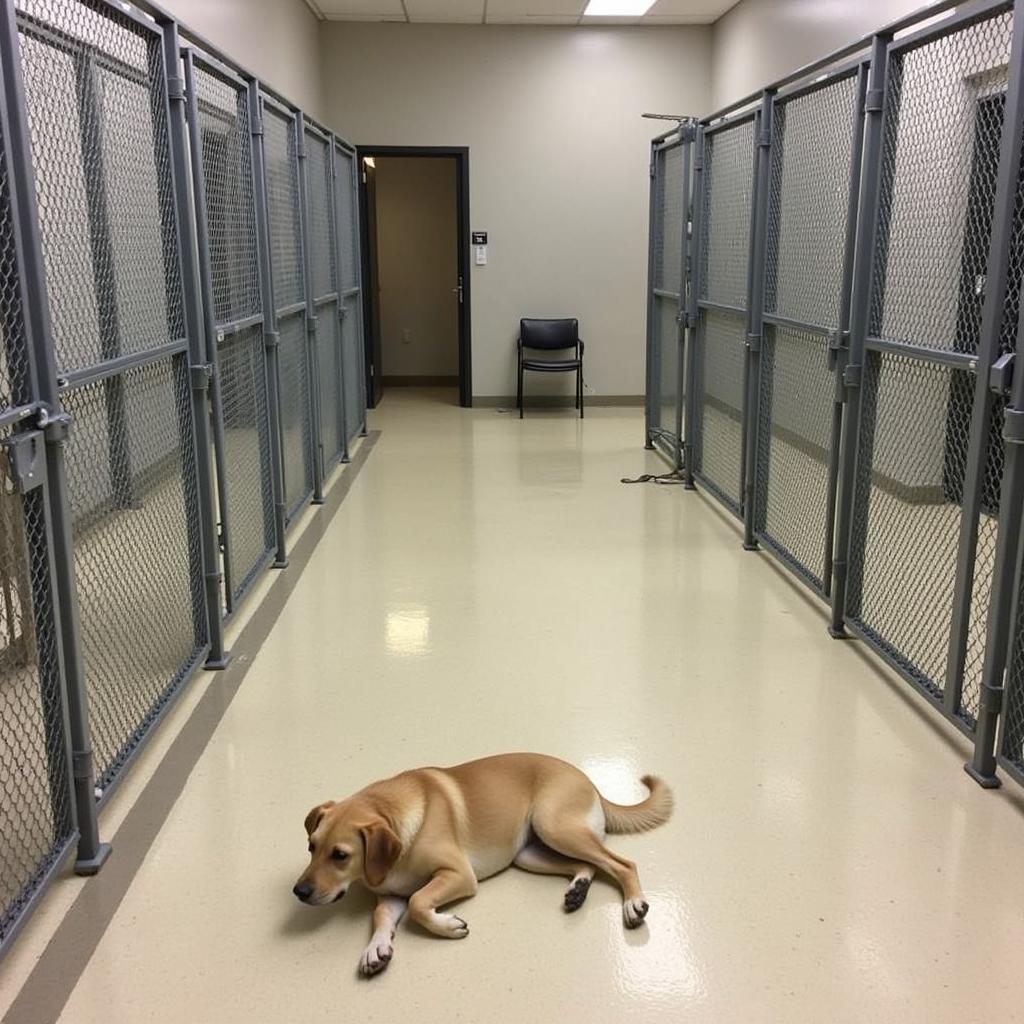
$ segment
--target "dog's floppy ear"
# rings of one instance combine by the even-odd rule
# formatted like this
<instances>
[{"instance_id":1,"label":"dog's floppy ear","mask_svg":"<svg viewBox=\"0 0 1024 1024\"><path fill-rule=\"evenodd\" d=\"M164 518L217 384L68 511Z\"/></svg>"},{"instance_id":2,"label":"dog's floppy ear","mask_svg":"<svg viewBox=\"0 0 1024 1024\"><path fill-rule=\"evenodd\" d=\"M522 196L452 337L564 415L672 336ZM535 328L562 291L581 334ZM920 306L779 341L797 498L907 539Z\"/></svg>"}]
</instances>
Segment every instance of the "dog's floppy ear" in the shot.
<instances>
[{"instance_id":1,"label":"dog's floppy ear","mask_svg":"<svg viewBox=\"0 0 1024 1024\"><path fill-rule=\"evenodd\" d=\"M305 819L304 825L307 836L311 835L316 829L327 810L335 804L334 800L329 800L316 806L310 810Z\"/></svg>"},{"instance_id":2,"label":"dog's floppy ear","mask_svg":"<svg viewBox=\"0 0 1024 1024\"><path fill-rule=\"evenodd\" d=\"M383 820L380 819L360 829L364 845L364 874L367 884L371 886L381 885L402 852L402 847L399 838Z\"/></svg>"}]
</instances>

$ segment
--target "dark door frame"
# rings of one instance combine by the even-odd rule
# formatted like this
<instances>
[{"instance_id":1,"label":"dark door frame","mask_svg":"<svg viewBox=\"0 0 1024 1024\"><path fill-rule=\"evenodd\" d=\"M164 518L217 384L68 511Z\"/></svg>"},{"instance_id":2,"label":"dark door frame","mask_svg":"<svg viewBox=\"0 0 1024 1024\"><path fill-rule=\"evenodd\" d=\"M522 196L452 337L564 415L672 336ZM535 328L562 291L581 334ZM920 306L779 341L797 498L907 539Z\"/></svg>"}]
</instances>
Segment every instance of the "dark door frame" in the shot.
<instances>
[{"instance_id":1,"label":"dark door frame","mask_svg":"<svg viewBox=\"0 0 1024 1024\"><path fill-rule=\"evenodd\" d=\"M458 328L459 338L459 405L467 408L472 406L472 383L469 194L469 147L432 147L359 145L356 150L360 170L359 179L360 185L359 192L361 235L361 259L363 271L364 343L367 347L367 394L373 394L369 377L372 355L372 303L369 298L378 282L372 280L367 233L367 216L364 174L362 170L364 157L453 157L456 164L458 259L459 275L462 287L462 299L459 306Z\"/></svg>"}]
</instances>

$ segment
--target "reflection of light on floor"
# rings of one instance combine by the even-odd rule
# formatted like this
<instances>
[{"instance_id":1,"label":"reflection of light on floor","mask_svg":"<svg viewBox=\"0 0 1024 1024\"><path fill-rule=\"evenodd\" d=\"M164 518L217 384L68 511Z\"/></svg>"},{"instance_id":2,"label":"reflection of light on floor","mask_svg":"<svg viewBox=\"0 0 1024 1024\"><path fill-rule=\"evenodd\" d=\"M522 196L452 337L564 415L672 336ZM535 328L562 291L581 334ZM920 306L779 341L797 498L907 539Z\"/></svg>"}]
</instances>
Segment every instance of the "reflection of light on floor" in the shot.
<instances>
[{"instance_id":1,"label":"reflection of light on floor","mask_svg":"<svg viewBox=\"0 0 1024 1024\"><path fill-rule=\"evenodd\" d=\"M405 656L423 653L429 647L430 631L430 618L425 608L413 606L405 606L387 612L385 642L389 653Z\"/></svg>"},{"instance_id":2,"label":"reflection of light on floor","mask_svg":"<svg viewBox=\"0 0 1024 1024\"><path fill-rule=\"evenodd\" d=\"M647 795L639 780L646 768L641 770L634 759L625 757L605 756L598 755L582 759L577 764L605 797L616 802L625 803L636 803Z\"/></svg>"},{"instance_id":3,"label":"reflection of light on floor","mask_svg":"<svg viewBox=\"0 0 1024 1024\"><path fill-rule=\"evenodd\" d=\"M616 903L606 909L611 918L608 931L610 960L614 963L615 978L618 988L641 1006L646 1004L652 1011L661 1004L668 1003L678 1009L681 1001L692 1004L703 1003L707 996L706 968L697 955L691 942L692 923L688 919L688 909L678 896L668 892L648 890L646 894L651 906L649 923L636 931L623 934L620 906ZM641 1010L636 1019L643 1020L645 1016Z\"/></svg>"}]
</instances>

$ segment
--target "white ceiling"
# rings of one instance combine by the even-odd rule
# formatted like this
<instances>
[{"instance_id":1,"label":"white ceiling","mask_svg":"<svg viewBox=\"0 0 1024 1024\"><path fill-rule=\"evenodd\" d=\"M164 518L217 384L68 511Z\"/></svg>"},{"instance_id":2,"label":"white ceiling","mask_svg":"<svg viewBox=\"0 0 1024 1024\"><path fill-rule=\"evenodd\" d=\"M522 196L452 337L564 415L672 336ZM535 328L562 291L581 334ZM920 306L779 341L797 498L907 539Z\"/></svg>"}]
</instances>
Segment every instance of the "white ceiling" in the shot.
<instances>
[{"instance_id":1,"label":"white ceiling","mask_svg":"<svg viewBox=\"0 0 1024 1024\"><path fill-rule=\"evenodd\" d=\"M323 20L352 21L385 21L418 23L571 25L584 24L670 25L675 24L707 24L714 21L734 5L738 0L657 0L648 12L640 18L582 18L588 0L305 0L316 15Z\"/></svg>"}]
</instances>

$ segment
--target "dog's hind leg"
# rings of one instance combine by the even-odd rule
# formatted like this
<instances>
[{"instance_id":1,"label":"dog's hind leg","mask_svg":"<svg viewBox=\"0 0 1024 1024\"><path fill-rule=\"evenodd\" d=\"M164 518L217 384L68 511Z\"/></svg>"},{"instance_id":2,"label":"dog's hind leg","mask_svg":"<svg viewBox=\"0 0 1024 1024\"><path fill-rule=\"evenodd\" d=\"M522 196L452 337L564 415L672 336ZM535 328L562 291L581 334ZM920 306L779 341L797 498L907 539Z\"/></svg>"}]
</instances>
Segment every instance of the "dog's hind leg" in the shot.
<instances>
[{"instance_id":1,"label":"dog's hind leg","mask_svg":"<svg viewBox=\"0 0 1024 1024\"><path fill-rule=\"evenodd\" d=\"M613 879L623 891L623 917L626 928L637 928L643 921L649 909L641 889L635 864L610 850L602 843L585 817L568 814L556 804L548 807L540 806L535 809L532 822L535 832L546 845L567 857L594 865Z\"/></svg>"},{"instance_id":2,"label":"dog's hind leg","mask_svg":"<svg viewBox=\"0 0 1024 1024\"><path fill-rule=\"evenodd\" d=\"M568 913L579 909L585 900L596 869L592 864L570 859L558 853L541 843L531 843L524 847L515 857L514 864L521 869L535 873L564 876L571 878L571 884L564 897L564 908Z\"/></svg>"},{"instance_id":3,"label":"dog's hind leg","mask_svg":"<svg viewBox=\"0 0 1024 1024\"><path fill-rule=\"evenodd\" d=\"M451 913L439 913L437 908L460 898L474 895L477 889L477 881L467 863L464 870L452 868L443 868L435 872L430 882L414 893L409 900L409 908L412 919L432 933L447 938L465 938L468 934L468 925L465 920Z\"/></svg>"},{"instance_id":4,"label":"dog's hind leg","mask_svg":"<svg viewBox=\"0 0 1024 1024\"><path fill-rule=\"evenodd\" d=\"M406 910L408 901L401 896L378 896L373 916L373 935L360 960L360 971L366 978L385 970L393 956L393 941L397 927Z\"/></svg>"}]
</instances>

